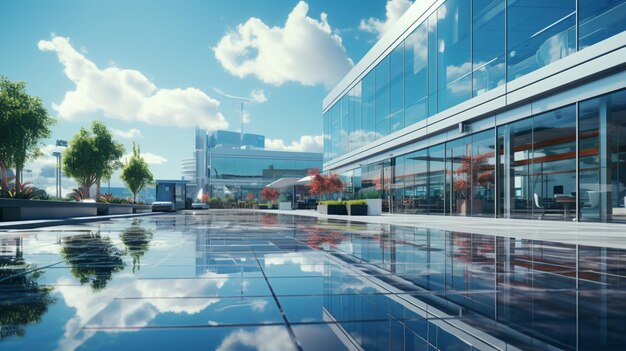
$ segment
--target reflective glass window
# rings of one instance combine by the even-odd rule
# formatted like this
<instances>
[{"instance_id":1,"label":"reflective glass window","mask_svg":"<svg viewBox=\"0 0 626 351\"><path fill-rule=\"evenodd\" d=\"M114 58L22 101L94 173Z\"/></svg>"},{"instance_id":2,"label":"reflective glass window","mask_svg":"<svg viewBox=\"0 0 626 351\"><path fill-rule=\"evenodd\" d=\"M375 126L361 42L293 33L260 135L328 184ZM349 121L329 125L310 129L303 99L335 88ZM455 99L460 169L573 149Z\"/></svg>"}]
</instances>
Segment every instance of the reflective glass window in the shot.
<instances>
[{"instance_id":1,"label":"reflective glass window","mask_svg":"<svg viewBox=\"0 0 626 351\"><path fill-rule=\"evenodd\" d=\"M576 34L575 29L575 0L555 0L551 1L539 0L518 0L508 2L508 26L507 30L508 54L508 69L507 73L509 81L513 80L567 56L575 51Z\"/></svg>"},{"instance_id":2,"label":"reflective glass window","mask_svg":"<svg viewBox=\"0 0 626 351\"><path fill-rule=\"evenodd\" d=\"M390 54L390 109L389 113L390 117L390 131L392 132L404 128L404 49L404 44L400 43Z\"/></svg>"},{"instance_id":3,"label":"reflective glass window","mask_svg":"<svg viewBox=\"0 0 626 351\"><path fill-rule=\"evenodd\" d=\"M427 99L428 93L428 28L427 23L423 23L412 33L405 39L405 64L404 73L405 79L404 83L405 111L405 125L408 126L424 119L428 116L428 103Z\"/></svg>"},{"instance_id":4,"label":"reflective glass window","mask_svg":"<svg viewBox=\"0 0 626 351\"><path fill-rule=\"evenodd\" d=\"M437 10L438 22L438 29L437 33L438 43L438 107L440 112L472 97L472 86L471 31L471 19L469 15L471 11L471 2L464 0L448 0Z\"/></svg>"},{"instance_id":5,"label":"reflective glass window","mask_svg":"<svg viewBox=\"0 0 626 351\"><path fill-rule=\"evenodd\" d=\"M339 154L341 155L345 154L350 151L348 136L350 132L350 126L351 122L350 115L350 102L349 95L347 94L341 98L340 103L340 110L341 115L340 122L341 126L340 133L340 149Z\"/></svg>"},{"instance_id":6,"label":"reflective glass window","mask_svg":"<svg viewBox=\"0 0 626 351\"><path fill-rule=\"evenodd\" d=\"M362 83L362 123L365 137L364 142L370 142L377 139L375 131L375 116L376 112L375 107L375 98L376 94L375 79L375 71L373 69L363 78Z\"/></svg>"},{"instance_id":7,"label":"reflective glass window","mask_svg":"<svg viewBox=\"0 0 626 351\"><path fill-rule=\"evenodd\" d=\"M504 76L505 68L505 0L473 0L473 39L472 43L473 49L473 96L477 96L498 86L504 84L505 80Z\"/></svg>"},{"instance_id":8,"label":"reflective glass window","mask_svg":"<svg viewBox=\"0 0 626 351\"><path fill-rule=\"evenodd\" d=\"M618 92L580 103L579 142L579 165L580 173L579 180L580 205L579 221L613 221L626 222L626 90Z\"/></svg>"},{"instance_id":9,"label":"reflective glass window","mask_svg":"<svg viewBox=\"0 0 626 351\"><path fill-rule=\"evenodd\" d=\"M331 159L340 156L340 127L340 115L339 110L340 104L336 103L331 109L331 145L332 143L331 152Z\"/></svg>"},{"instance_id":10,"label":"reflective glass window","mask_svg":"<svg viewBox=\"0 0 626 351\"><path fill-rule=\"evenodd\" d=\"M429 148L428 153L428 196L427 200L428 212L430 214L444 214L445 212L446 199L447 199L445 188L446 175L445 160L445 144L440 145Z\"/></svg>"},{"instance_id":11,"label":"reflective glass window","mask_svg":"<svg viewBox=\"0 0 626 351\"><path fill-rule=\"evenodd\" d=\"M329 151L328 153L329 144L328 131L329 133L328 124L328 112L323 114L323 158L326 163L329 159Z\"/></svg>"},{"instance_id":12,"label":"reflective glass window","mask_svg":"<svg viewBox=\"0 0 626 351\"><path fill-rule=\"evenodd\" d=\"M579 39L579 50L622 32L626 29L626 1L622 0L579 0L579 27L578 31Z\"/></svg>"},{"instance_id":13,"label":"reflective glass window","mask_svg":"<svg viewBox=\"0 0 626 351\"><path fill-rule=\"evenodd\" d=\"M532 184L533 214L535 218L547 219L570 220L575 219L576 201L576 119L575 105L571 105L557 110L538 115L533 118L533 171Z\"/></svg>"},{"instance_id":14,"label":"reflective glass window","mask_svg":"<svg viewBox=\"0 0 626 351\"><path fill-rule=\"evenodd\" d=\"M476 134L472 136L472 154L470 159L471 187L469 196L471 200L471 214L474 216L482 216L493 217L495 204L495 143L493 130L489 130L484 132Z\"/></svg>"},{"instance_id":15,"label":"reflective glass window","mask_svg":"<svg viewBox=\"0 0 626 351\"><path fill-rule=\"evenodd\" d=\"M471 193L471 164L470 160L471 156L471 137L465 137L446 143L446 157L447 167L450 171L451 176L449 180L451 188L451 193L450 214L464 216L470 214L470 202L468 199Z\"/></svg>"},{"instance_id":16,"label":"reflective glass window","mask_svg":"<svg viewBox=\"0 0 626 351\"><path fill-rule=\"evenodd\" d=\"M376 115L375 117L377 134L383 136L388 134L389 130L388 120L387 118L389 114L389 55L376 65L375 72L376 91L375 106Z\"/></svg>"},{"instance_id":17,"label":"reflective glass window","mask_svg":"<svg viewBox=\"0 0 626 351\"><path fill-rule=\"evenodd\" d=\"M437 59L438 55L437 30L438 26L437 19L437 10L428 18L428 115L430 116L434 115L438 112L437 99L438 84L437 77Z\"/></svg>"},{"instance_id":18,"label":"reflective glass window","mask_svg":"<svg viewBox=\"0 0 626 351\"><path fill-rule=\"evenodd\" d=\"M351 91L350 95L353 102L353 120L354 120L352 133L350 137L350 142L353 146L352 149L354 150L360 148L363 143L363 137L364 133L362 123L362 111L361 107L362 103L362 99L361 82L358 82L355 86Z\"/></svg>"}]
</instances>

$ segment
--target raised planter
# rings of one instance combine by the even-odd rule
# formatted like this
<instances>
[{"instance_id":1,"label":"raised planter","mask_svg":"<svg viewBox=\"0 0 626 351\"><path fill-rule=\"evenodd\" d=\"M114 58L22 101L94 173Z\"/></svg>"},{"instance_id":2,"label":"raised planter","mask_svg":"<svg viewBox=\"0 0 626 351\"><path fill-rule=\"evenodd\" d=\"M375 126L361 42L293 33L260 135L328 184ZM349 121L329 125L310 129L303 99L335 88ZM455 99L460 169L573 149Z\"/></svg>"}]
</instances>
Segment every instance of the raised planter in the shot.
<instances>
[{"instance_id":1,"label":"raised planter","mask_svg":"<svg viewBox=\"0 0 626 351\"><path fill-rule=\"evenodd\" d=\"M350 216L367 216L368 214L368 206L366 205L353 205L347 204L349 205L346 205L347 210L347 214Z\"/></svg>"},{"instance_id":2,"label":"raised planter","mask_svg":"<svg viewBox=\"0 0 626 351\"><path fill-rule=\"evenodd\" d=\"M318 213L328 215L347 215L347 210L345 205L318 205L317 208Z\"/></svg>"},{"instance_id":3,"label":"raised planter","mask_svg":"<svg viewBox=\"0 0 626 351\"><path fill-rule=\"evenodd\" d=\"M0 221L7 221L31 220L44 219L52 219L78 217L85 217L109 214L127 214L151 211L151 206L147 205L131 205L113 204L91 203L84 203L64 201L31 200L15 199L0 199Z\"/></svg>"},{"instance_id":4,"label":"raised planter","mask_svg":"<svg viewBox=\"0 0 626 351\"><path fill-rule=\"evenodd\" d=\"M278 209L281 210L292 210L292 206L291 202L279 202L279 206Z\"/></svg>"},{"instance_id":5,"label":"raised planter","mask_svg":"<svg viewBox=\"0 0 626 351\"><path fill-rule=\"evenodd\" d=\"M367 205L367 214L368 216L381 215L382 213L382 199L366 199Z\"/></svg>"}]
</instances>

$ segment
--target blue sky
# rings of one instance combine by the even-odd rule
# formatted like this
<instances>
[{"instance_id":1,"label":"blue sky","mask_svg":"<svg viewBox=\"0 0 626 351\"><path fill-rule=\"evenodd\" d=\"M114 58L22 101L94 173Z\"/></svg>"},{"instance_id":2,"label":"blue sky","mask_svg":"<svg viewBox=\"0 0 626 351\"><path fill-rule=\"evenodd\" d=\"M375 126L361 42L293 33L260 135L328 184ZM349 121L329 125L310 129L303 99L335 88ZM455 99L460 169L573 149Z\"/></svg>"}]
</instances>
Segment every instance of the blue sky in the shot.
<instances>
[{"instance_id":1,"label":"blue sky","mask_svg":"<svg viewBox=\"0 0 626 351\"><path fill-rule=\"evenodd\" d=\"M69 139L82 127L89 126L93 119L104 121L130 152L133 140L140 144L157 179L180 178L180 159L192 157L193 148L193 126L198 124L209 129L239 130L241 123L239 102L223 94L241 96L254 100L245 105L246 117L245 131L266 135L269 148L313 151L321 149L321 102L328 91L367 51L381 34L410 4L409 0L377 1L350 0L268 1L147 1L47 1L5 0L0 2L0 73L10 79L27 81L29 92L42 98L51 115L59 120L46 144L56 139ZM44 183L54 162L48 155L30 165L32 182ZM49 153L53 147L45 144L42 151ZM122 184L115 176L111 184Z\"/></svg>"}]
</instances>

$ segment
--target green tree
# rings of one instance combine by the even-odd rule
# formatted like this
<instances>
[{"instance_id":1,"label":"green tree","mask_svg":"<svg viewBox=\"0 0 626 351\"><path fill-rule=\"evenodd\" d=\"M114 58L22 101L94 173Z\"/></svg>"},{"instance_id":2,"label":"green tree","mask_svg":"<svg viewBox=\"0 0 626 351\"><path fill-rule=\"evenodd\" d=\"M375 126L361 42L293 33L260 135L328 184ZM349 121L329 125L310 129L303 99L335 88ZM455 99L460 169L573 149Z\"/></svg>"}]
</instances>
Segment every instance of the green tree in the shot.
<instances>
[{"instance_id":1,"label":"green tree","mask_svg":"<svg viewBox=\"0 0 626 351\"><path fill-rule=\"evenodd\" d=\"M110 132L103 123L95 121L92 125L91 132L83 128L70 140L68 148L64 151L63 166L63 171L68 175L76 179L83 189L85 199L90 197L89 189L92 185L97 184L97 194L99 191L99 182L104 179L108 179L116 169L121 165L120 160L124 152L124 148L122 144L114 141Z\"/></svg>"},{"instance_id":2,"label":"green tree","mask_svg":"<svg viewBox=\"0 0 626 351\"><path fill-rule=\"evenodd\" d=\"M153 236L153 231L142 226L140 218L132 221L131 226L125 229L120 235L120 237L126 248L126 253L130 255L133 261L132 272L134 273L140 269L140 259L149 249Z\"/></svg>"},{"instance_id":3,"label":"green tree","mask_svg":"<svg viewBox=\"0 0 626 351\"><path fill-rule=\"evenodd\" d=\"M56 121L48 115L40 98L28 95L26 91L26 82L13 82L0 75L0 127L0 175L0 179L6 187L6 170L10 167L15 167L15 185L22 183L21 174L23 167L28 160L35 158L40 155L39 144L40 140L51 136L50 128ZM20 191L17 185L16 190Z\"/></svg>"},{"instance_id":4,"label":"green tree","mask_svg":"<svg viewBox=\"0 0 626 351\"><path fill-rule=\"evenodd\" d=\"M122 171L121 178L129 189L133 194L133 201L137 202L137 194L143 189L154 182L153 176L146 162L140 154L140 148L133 143L133 153L130 158L126 163Z\"/></svg>"},{"instance_id":5,"label":"green tree","mask_svg":"<svg viewBox=\"0 0 626 351\"><path fill-rule=\"evenodd\" d=\"M102 236L100 232L62 237L61 241L61 248L60 253L64 260L67 264L73 276L77 278L82 285L87 284L91 287L93 291L98 291L104 289L115 273L124 270L126 264L124 261L125 252L117 247L108 236Z\"/></svg>"}]
</instances>

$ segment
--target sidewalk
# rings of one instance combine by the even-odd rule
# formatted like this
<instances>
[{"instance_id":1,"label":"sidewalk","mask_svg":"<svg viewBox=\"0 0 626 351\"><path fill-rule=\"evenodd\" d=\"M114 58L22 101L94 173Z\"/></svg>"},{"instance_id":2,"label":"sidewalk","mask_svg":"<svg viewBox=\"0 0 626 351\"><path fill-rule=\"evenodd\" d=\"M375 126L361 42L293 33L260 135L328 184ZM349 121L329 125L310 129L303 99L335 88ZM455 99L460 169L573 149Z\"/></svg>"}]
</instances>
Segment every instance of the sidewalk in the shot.
<instances>
[{"instance_id":1,"label":"sidewalk","mask_svg":"<svg viewBox=\"0 0 626 351\"><path fill-rule=\"evenodd\" d=\"M358 216L322 215L313 210L294 210L290 211L268 210L254 210L259 212L286 215L294 215L346 221L390 225L397 225L420 228L425 228L509 237L520 239L541 240L573 244L619 248L626 248L626 224L535 220L483 218L479 217L443 216L423 215L385 214L378 216Z\"/></svg>"}]
</instances>

